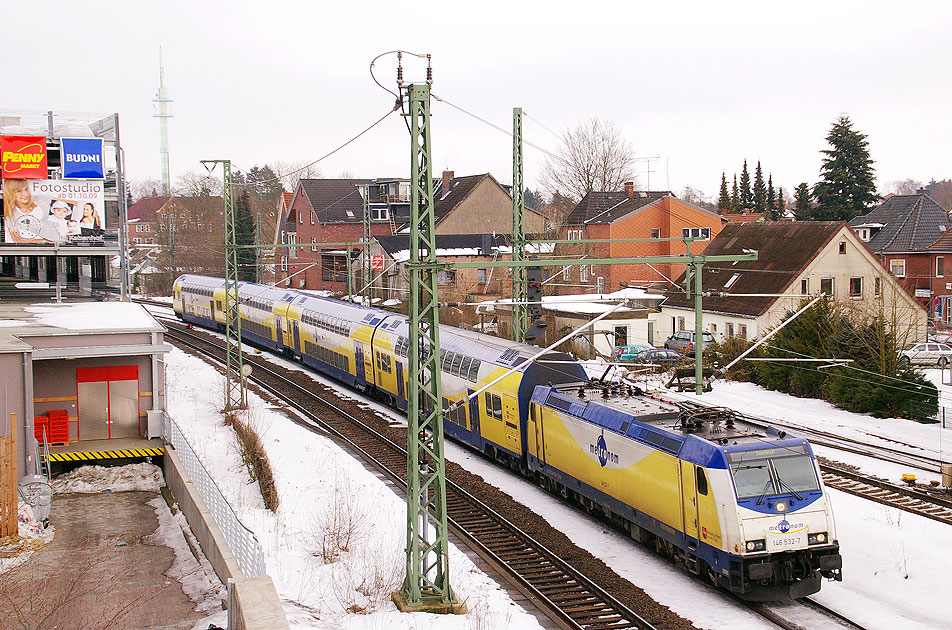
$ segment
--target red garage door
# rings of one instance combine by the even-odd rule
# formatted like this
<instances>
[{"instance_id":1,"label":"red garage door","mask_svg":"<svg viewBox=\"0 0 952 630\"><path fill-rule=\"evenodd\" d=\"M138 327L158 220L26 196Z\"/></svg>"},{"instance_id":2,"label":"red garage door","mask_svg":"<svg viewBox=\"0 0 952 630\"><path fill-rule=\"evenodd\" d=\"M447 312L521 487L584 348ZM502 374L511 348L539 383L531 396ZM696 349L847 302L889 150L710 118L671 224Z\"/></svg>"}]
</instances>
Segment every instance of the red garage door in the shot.
<instances>
[{"instance_id":1,"label":"red garage door","mask_svg":"<svg viewBox=\"0 0 952 630\"><path fill-rule=\"evenodd\" d=\"M89 440L128 437L139 437L138 380L138 366L118 366L83 368L76 368L79 430L78 439Z\"/></svg>"}]
</instances>

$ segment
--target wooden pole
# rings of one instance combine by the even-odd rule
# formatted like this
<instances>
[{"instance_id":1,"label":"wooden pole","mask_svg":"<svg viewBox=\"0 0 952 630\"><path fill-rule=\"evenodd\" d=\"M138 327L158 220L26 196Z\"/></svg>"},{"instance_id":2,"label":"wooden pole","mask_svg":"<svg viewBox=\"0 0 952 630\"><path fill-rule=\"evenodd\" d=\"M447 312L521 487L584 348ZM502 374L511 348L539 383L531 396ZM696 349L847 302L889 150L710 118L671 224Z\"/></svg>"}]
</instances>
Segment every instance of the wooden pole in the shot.
<instances>
[{"instance_id":1,"label":"wooden pole","mask_svg":"<svg viewBox=\"0 0 952 630\"><path fill-rule=\"evenodd\" d=\"M9 437L0 437L0 537L16 535L18 531L17 518L18 510L17 487L16 434L16 414L11 412L11 431Z\"/></svg>"}]
</instances>

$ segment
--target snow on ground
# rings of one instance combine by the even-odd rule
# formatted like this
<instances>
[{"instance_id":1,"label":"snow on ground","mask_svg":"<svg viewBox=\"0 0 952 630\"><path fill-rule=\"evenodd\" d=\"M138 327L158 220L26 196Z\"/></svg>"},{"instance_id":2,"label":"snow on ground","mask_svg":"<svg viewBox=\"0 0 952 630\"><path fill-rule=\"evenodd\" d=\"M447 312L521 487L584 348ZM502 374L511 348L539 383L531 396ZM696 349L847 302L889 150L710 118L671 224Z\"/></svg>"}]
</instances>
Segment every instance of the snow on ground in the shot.
<instances>
[{"instance_id":1,"label":"snow on ground","mask_svg":"<svg viewBox=\"0 0 952 630\"><path fill-rule=\"evenodd\" d=\"M73 493L98 493L106 491L118 492L123 491L139 491L158 492L165 484L161 469L150 463L139 463L116 467L83 466L58 477L52 481L54 493L60 494Z\"/></svg>"},{"instance_id":2,"label":"snow on ground","mask_svg":"<svg viewBox=\"0 0 952 630\"><path fill-rule=\"evenodd\" d=\"M406 501L330 440L292 424L283 414L272 412L261 399L250 393L246 421L255 426L269 454L282 504L274 514L265 509L256 485L252 484L239 458L232 431L222 426L219 410L223 377L200 360L176 350L168 355L169 411L245 525L254 531L264 551L268 570L282 599L291 626L305 628L351 628L432 627L441 629L539 627L536 619L514 604L506 593L475 567L465 555L453 546L450 559L451 585L471 611L465 616L441 616L399 613L390 600L390 593L399 588L404 570ZM334 540L348 548L335 553Z\"/></svg>"}]
</instances>

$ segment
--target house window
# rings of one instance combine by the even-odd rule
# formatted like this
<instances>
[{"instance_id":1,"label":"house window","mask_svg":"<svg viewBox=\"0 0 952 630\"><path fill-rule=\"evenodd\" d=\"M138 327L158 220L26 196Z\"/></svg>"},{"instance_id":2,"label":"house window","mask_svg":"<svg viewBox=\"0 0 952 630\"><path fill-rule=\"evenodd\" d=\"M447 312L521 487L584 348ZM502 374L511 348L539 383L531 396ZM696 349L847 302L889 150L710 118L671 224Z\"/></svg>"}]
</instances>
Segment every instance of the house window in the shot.
<instances>
[{"instance_id":1,"label":"house window","mask_svg":"<svg viewBox=\"0 0 952 630\"><path fill-rule=\"evenodd\" d=\"M808 295L809 293L809 279L805 278L801 280L801 295Z\"/></svg>"},{"instance_id":2,"label":"house window","mask_svg":"<svg viewBox=\"0 0 952 630\"><path fill-rule=\"evenodd\" d=\"M715 323L711 323L707 326L709 326L709 331L711 332L712 336L717 334L717 326Z\"/></svg>"},{"instance_id":3,"label":"house window","mask_svg":"<svg viewBox=\"0 0 952 630\"><path fill-rule=\"evenodd\" d=\"M437 281L439 286L455 285L457 280L456 270L440 270L437 275Z\"/></svg>"},{"instance_id":4,"label":"house window","mask_svg":"<svg viewBox=\"0 0 952 630\"><path fill-rule=\"evenodd\" d=\"M882 292L882 280L879 276L874 279L874 296L877 297L881 296Z\"/></svg>"},{"instance_id":5,"label":"house window","mask_svg":"<svg viewBox=\"0 0 952 630\"><path fill-rule=\"evenodd\" d=\"M737 273L736 273L732 275L732 276L725 284L723 288L728 289L740 278L741 274Z\"/></svg>"},{"instance_id":6,"label":"house window","mask_svg":"<svg viewBox=\"0 0 952 630\"><path fill-rule=\"evenodd\" d=\"M477 281L478 285L484 286L488 284L488 278L487 269L483 268L479 268L481 269L477 269Z\"/></svg>"},{"instance_id":7,"label":"house window","mask_svg":"<svg viewBox=\"0 0 952 630\"><path fill-rule=\"evenodd\" d=\"M651 229L650 230L650 238L654 239L661 238L661 229L659 228L653 228Z\"/></svg>"},{"instance_id":8,"label":"house window","mask_svg":"<svg viewBox=\"0 0 952 630\"><path fill-rule=\"evenodd\" d=\"M834 278L822 278L820 281L820 291L828 296L833 296L834 286Z\"/></svg>"},{"instance_id":9,"label":"house window","mask_svg":"<svg viewBox=\"0 0 952 630\"><path fill-rule=\"evenodd\" d=\"M743 324L738 324L737 331L738 337L745 340L747 339L747 326Z\"/></svg>"},{"instance_id":10,"label":"house window","mask_svg":"<svg viewBox=\"0 0 952 630\"><path fill-rule=\"evenodd\" d=\"M310 225L314 225L316 221L316 212L312 210L310 213Z\"/></svg>"},{"instance_id":11,"label":"house window","mask_svg":"<svg viewBox=\"0 0 952 630\"><path fill-rule=\"evenodd\" d=\"M936 277L944 277L944 256L936 256L935 271Z\"/></svg>"},{"instance_id":12,"label":"house window","mask_svg":"<svg viewBox=\"0 0 952 630\"><path fill-rule=\"evenodd\" d=\"M678 326L677 330L680 331L685 330L685 318L683 317L678 317L677 320L677 326Z\"/></svg>"},{"instance_id":13,"label":"house window","mask_svg":"<svg viewBox=\"0 0 952 630\"><path fill-rule=\"evenodd\" d=\"M315 237L311 237L311 251L313 252L319 250L316 246L316 242L317 242Z\"/></svg>"},{"instance_id":14,"label":"house window","mask_svg":"<svg viewBox=\"0 0 952 630\"><path fill-rule=\"evenodd\" d=\"M298 223L303 223L303 213L304 212L300 211L298 213Z\"/></svg>"},{"instance_id":15,"label":"house window","mask_svg":"<svg viewBox=\"0 0 952 630\"><path fill-rule=\"evenodd\" d=\"M585 265L581 265L579 268L579 282L588 282L588 277L589 267Z\"/></svg>"},{"instance_id":16,"label":"house window","mask_svg":"<svg viewBox=\"0 0 952 630\"><path fill-rule=\"evenodd\" d=\"M849 281L849 293L850 297L862 297L862 277L851 277Z\"/></svg>"},{"instance_id":17,"label":"house window","mask_svg":"<svg viewBox=\"0 0 952 630\"><path fill-rule=\"evenodd\" d=\"M735 328L733 323L728 322L726 325L727 329L727 337L732 339L735 335Z\"/></svg>"},{"instance_id":18,"label":"house window","mask_svg":"<svg viewBox=\"0 0 952 630\"><path fill-rule=\"evenodd\" d=\"M136 245L141 244L141 239L137 237L133 239Z\"/></svg>"},{"instance_id":19,"label":"house window","mask_svg":"<svg viewBox=\"0 0 952 630\"><path fill-rule=\"evenodd\" d=\"M869 229L863 229L859 230L859 234L860 238L865 242L868 242L870 237L870 233Z\"/></svg>"},{"instance_id":20,"label":"house window","mask_svg":"<svg viewBox=\"0 0 952 630\"><path fill-rule=\"evenodd\" d=\"M690 238L698 240L710 240L710 228L684 228L682 231L682 238Z\"/></svg>"},{"instance_id":21,"label":"house window","mask_svg":"<svg viewBox=\"0 0 952 630\"><path fill-rule=\"evenodd\" d=\"M839 248L838 250L839 254L846 254L846 243L845 241L841 241L840 243L839 241Z\"/></svg>"},{"instance_id":22,"label":"house window","mask_svg":"<svg viewBox=\"0 0 952 630\"><path fill-rule=\"evenodd\" d=\"M569 229L568 232L568 240L582 240L582 229Z\"/></svg>"},{"instance_id":23,"label":"house window","mask_svg":"<svg viewBox=\"0 0 952 630\"><path fill-rule=\"evenodd\" d=\"M375 220L382 221L389 220L389 210L388 206L378 206L372 208L372 219Z\"/></svg>"},{"instance_id":24,"label":"house window","mask_svg":"<svg viewBox=\"0 0 952 630\"><path fill-rule=\"evenodd\" d=\"M628 326L615 326L614 329L615 346L618 347L627 345L628 335Z\"/></svg>"},{"instance_id":25,"label":"house window","mask_svg":"<svg viewBox=\"0 0 952 630\"><path fill-rule=\"evenodd\" d=\"M905 277L905 259L894 259L889 261L889 265L890 273L896 277L903 278Z\"/></svg>"},{"instance_id":26,"label":"house window","mask_svg":"<svg viewBox=\"0 0 952 630\"><path fill-rule=\"evenodd\" d=\"M569 280L570 278L570 266L566 265L562 267L562 272L561 272L563 281L564 280Z\"/></svg>"}]
</instances>

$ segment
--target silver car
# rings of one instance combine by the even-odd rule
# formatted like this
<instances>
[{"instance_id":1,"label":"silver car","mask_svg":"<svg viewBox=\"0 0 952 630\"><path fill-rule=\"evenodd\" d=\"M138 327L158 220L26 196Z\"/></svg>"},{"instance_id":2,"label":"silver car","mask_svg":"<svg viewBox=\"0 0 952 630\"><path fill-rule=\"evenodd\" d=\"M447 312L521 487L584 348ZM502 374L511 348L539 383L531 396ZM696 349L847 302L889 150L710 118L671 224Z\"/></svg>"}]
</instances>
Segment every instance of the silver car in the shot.
<instances>
[{"instance_id":1,"label":"silver car","mask_svg":"<svg viewBox=\"0 0 952 630\"><path fill-rule=\"evenodd\" d=\"M952 361L952 346L946 344L929 342L930 343L918 343L905 350L901 351L899 359L905 364L928 365L937 365L940 367L944 367Z\"/></svg>"},{"instance_id":2,"label":"silver car","mask_svg":"<svg viewBox=\"0 0 952 630\"><path fill-rule=\"evenodd\" d=\"M694 352L695 331L682 330L676 332L665 341L664 348L677 351L683 354L689 354ZM706 350L713 342L713 335L708 332L702 332L703 349Z\"/></svg>"}]
</instances>

